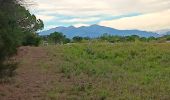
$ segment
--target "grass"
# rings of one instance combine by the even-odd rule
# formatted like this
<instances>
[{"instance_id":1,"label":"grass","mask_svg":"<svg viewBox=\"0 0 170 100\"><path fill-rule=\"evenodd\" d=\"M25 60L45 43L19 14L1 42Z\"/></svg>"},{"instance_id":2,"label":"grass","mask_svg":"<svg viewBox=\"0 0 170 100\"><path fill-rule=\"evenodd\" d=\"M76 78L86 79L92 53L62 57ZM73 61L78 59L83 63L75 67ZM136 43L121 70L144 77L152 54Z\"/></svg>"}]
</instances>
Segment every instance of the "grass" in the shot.
<instances>
[{"instance_id":1,"label":"grass","mask_svg":"<svg viewBox=\"0 0 170 100\"><path fill-rule=\"evenodd\" d=\"M170 47L170 43L143 43L139 42L135 43L117 43L113 44L105 43L99 43L81 43L73 44L58 46L51 46L47 47L49 54L56 64L55 70L60 73L64 74L63 80L68 81L66 82L62 81L56 85L56 89L49 91L49 95L53 97L53 99L62 98L61 95L68 100L129 100L169 100L170 98ZM68 87L66 88L62 88L62 93L60 91L61 88L57 87Z\"/></svg>"},{"instance_id":2,"label":"grass","mask_svg":"<svg viewBox=\"0 0 170 100\"><path fill-rule=\"evenodd\" d=\"M5 64L0 65L0 83L10 83L10 82L15 74L17 74L15 72L17 68L18 63L13 61L8 61L6 62L5 63Z\"/></svg>"}]
</instances>

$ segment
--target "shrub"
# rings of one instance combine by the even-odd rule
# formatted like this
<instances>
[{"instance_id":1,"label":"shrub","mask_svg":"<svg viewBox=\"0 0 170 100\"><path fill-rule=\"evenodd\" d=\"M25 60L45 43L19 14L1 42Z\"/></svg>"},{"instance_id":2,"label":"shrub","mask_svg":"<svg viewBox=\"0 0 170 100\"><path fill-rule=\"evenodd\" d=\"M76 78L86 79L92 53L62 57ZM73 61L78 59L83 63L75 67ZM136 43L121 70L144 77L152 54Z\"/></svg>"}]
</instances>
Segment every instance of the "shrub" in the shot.
<instances>
[{"instance_id":1,"label":"shrub","mask_svg":"<svg viewBox=\"0 0 170 100\"><path fill-rule=\"evenodd\" d=\"M23 40L23 45L26 46L30 45L31 46L39 46L40 42L41 42L41 38L36 34L32 33L30 33L26 35Z\"/></svg>"},{"instance_id":2,"label":"shrub","mask_svg":"<svg viewBox=\"0 0 170 100\"><path fill-rule=\"evenodd\" d=\"M84 37L77 36L73 37L73 41L76 42L80 42L84 39L82 38Z\"/></svg>"},{"instance_id":3,"label":"shrub","mask_svg":"<svg viewBox=\"0 0 170 100\"><path fill-rule=\"evenodd\" d=\"M55 33L51 33L49 36L50 41L56 44L67 43L71 41L67 38L66 37L66 36L62 34L64 33L57 32L53 32Z\"/></svg>"}]
</instances>

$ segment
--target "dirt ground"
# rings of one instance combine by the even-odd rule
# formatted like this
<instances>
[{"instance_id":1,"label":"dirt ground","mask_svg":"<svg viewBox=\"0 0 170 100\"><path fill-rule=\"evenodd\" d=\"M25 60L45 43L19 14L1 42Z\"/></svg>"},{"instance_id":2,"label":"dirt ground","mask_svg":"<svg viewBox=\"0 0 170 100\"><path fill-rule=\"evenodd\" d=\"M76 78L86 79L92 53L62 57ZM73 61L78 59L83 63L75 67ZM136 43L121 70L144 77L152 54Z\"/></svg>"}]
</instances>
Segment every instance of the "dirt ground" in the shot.
<instances>
[{"instance_id":1,"label":"dirt ground","mask_svg":"<svg viewBox=\"0 0 170 100\"><path fill-rule=\"evenodd\" d=\"M50 60L47 55L47 54L43 48L41 47L22 47L20 48L19 48L17 57L15 58L20 62L16 71L16 74L9 82L5 83L0 83L0 100L48 100L48 98L46 98L46 91L48 91L52 85L50 84L53 79L54 79L53 75L49 73L44 71L39 68L41 66L37 66L38 63L43 60L44 61L48 61Z\"/></svg>"}]
</instances>

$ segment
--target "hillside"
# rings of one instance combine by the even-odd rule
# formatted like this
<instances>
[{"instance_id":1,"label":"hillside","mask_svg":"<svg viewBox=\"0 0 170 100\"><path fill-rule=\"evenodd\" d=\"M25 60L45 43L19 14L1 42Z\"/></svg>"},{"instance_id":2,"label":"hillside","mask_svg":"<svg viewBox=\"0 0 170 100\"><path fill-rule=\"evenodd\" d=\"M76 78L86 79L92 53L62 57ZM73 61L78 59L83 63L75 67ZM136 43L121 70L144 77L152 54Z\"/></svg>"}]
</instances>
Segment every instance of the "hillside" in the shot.
<instances>
[{"instance_id":1,"label":"hillside","mask_svg":"<svg viewBox=\"0 0 170 100\"><path fill-rule=\"evenodd\" d=\"M93 38L102 36L105 33L107 33L111 35L124 36L137 35L141 37L159 37L159 35L155 33L151 32L136 30L120 30L108 27L96 25L92 25L90 26L86 26L78 27L78 28L73 26L67 27L57 27L46 31L40 32L40 35L49 35L50 33L57 32L61 32L68 37L71 38L75 36L88 37L89 37Z\"/></svg>"}]
</instances>

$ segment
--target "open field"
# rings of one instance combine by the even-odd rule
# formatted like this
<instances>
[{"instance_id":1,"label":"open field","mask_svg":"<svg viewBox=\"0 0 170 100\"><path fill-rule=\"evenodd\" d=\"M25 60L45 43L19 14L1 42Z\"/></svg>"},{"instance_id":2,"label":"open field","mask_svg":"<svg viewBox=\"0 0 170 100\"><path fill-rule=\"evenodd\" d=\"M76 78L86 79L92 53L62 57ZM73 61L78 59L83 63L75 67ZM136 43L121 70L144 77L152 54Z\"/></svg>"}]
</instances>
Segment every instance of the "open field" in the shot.
<instances>
[{"instance_id":1,"label":"open field","mask_svg":"<svg viewBox=\"0 0 170 100\"><path fill-rule=\"evenodd\" d=\"M55 67L57 71L57 73L63 73L63 77L57 85L52 90L48 92L48 96L54 99L59 98L71 100L169 100L170 98L170 94L169 96L170 90L170 44L166 43L120 43L116 44L100 43L95 43L87 44L78 44L58 46L50 46L46 48L53 62L60 63L60 65Z\"/></svg>"},{"instance_id":2,"label":"open field","mask_svg":"<svg viewBox=\"0 0 170 100\"><path fill-rule=\"evenodd\" d=\"M47 0L0 0L0 100L170 100L170 17L170 0L92 0Z\"/></svg>"},{"instance_id":3,"label":"open field","mask_svg":"<svg viewBox=\"0 0 170 100\"><path fill-rule=\"evenodd\" d=\"M16 58L21 61L18 67L16 76L12 79L10 83L0 83L0 100L169 100L170 98L170 43L143 43L139 42L133 43L114 43L116 44L106 43L92 42L90 43L80 43L61 45L41 47L22 47L19 52Z\"/></svg>"}]
</instances>

